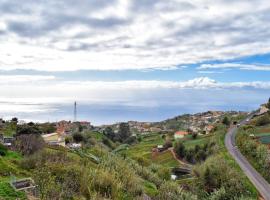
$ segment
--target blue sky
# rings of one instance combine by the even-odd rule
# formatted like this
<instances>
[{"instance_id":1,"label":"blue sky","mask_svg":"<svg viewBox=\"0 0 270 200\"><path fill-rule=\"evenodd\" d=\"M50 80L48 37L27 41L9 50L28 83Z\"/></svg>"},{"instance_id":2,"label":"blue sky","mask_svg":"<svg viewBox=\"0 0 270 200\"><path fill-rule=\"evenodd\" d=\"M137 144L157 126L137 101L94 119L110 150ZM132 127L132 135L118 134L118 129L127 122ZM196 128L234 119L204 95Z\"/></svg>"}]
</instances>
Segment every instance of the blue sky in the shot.
<instances>
[{"instance_id":1,"label":"blue sky","mask_svg":"<svg viewBox=\"0 0 270 200\"><path fill-rule=\"evenodd\" d=\"M18 0L0 0L0 109L1 116L5 118L16 116L26 120L51 121L62 119L72 119L72 105L75 100L79 103L79 120L91 120L95 124L110 123L118 121L134 120L153 121L165 119L179 114L200 112L212 109L219 110L253 110L270 97L270 4L268 0L245 1L241 0L230 1L226 0L207 1L199 0L111 0L84 0L79 2L74 0L44 1L29 0L22 3Z\"/></svg>"}]
</instances>

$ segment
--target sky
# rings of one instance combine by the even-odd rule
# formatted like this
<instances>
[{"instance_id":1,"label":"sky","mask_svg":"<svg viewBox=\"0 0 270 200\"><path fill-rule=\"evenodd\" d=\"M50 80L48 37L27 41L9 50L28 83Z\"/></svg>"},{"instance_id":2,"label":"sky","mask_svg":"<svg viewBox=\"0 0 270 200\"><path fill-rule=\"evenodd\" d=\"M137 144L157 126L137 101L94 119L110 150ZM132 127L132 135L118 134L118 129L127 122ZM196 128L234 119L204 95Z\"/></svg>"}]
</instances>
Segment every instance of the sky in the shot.
<instances>
[{"instance_id":1,"label":"sky","mask_svg":"<svg viewBox=\"0 0 270 200\"><path fill-rule=\"evenodd\" d=\"M63 119L73 120L73 102L78 101L78 119L91 121L94 125L132 120L147 121L158 121L185 113L193 113L211 110L236 110L251 111L270 98L270 0L188 0L80 0L45 0L0 0L0 117L7 119L15 116L28 121L55 121Z\"/></svg>"}]
</instances>

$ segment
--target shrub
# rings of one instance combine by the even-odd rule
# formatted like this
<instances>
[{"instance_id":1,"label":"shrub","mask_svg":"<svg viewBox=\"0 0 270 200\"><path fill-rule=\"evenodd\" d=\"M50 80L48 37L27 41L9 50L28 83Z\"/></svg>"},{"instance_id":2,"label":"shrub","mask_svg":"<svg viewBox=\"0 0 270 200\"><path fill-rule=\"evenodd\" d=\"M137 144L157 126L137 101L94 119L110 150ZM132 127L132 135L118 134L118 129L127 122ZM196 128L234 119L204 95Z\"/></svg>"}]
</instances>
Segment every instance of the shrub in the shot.
<instances>
[{"instance_id":1,"label":"shrub","mask_svg":"<svg viewBox=\"0 0 270 200\"><path fill-rule=\"evenodd\" d=\"M185 148L184 144L180 141L178 141L175 143L174 150L179 157L183 158L185 155Z\"/></svg>"},{"instance_id":2,"label":"shrub","mask_svg":"<svg viewBox=\"0 0 270 200\"><path fill-rule=\"evenodd\" d=\"M77 133L73 134L73 139L75 143L79 143L85 140L84 139L84 138L82 134L80 133Z\"/></svg>"},{"instance_id":3,"label":"shrub","mask_svg":"<svg viewBox=\"0 0 270 200\"><path fill-rule=\"evenodd\" d=\"M19 151L24 155L30 155L38 151L42 150L45 145L45 143L42 137L38 134L24 134L16 137L15 146L15 148Z\"/></svg>"},{"instance_id":4,"label":"shrub","mask_svg":"<svg viewBox=\"0 0 270 200\"><path fill-rule=\"evenodd\" d=\"M261 116L257 119L256 124L258 126L262 126L266 125L270 123L270 118L269 114L264 114L266 115Z\"/></svg>"},{"instance_id":5,"label":"shrub","mask_svg":"<svg viewBox=\"0 0 270 200\"><path fill-rule=\"evenodd\" d=\"M0 144L0 154L1 156L5 156L6 155L8 150L7 147L6 147L2 144Z\"/></svg>"},{"instance_id":6,"label":"shrub","mask_svg":"<svg viewBox=\"0 0 270 200\"><path fill-rule=\"evenodd\" d=\"M171 170L169 168L161 167L160 167L157 172L158 176L163 180L170 180L171 178Z\"/></svg>"},{"instance_id":7,"label":"shrub","mask_svg":"<svg viewBox=\"0 0 270 200\"><path fill-rule=\"evenodd\" d=\"M157 197L157 200L177 200L181 199L182 200L197 200L197 197L189 193L185 192L181 189L177 183L173 182L164 182L159 189L159 193Z\"/></svg>"},{"instance_id":8,"label":"shrub","mask_svg":"<svg viewBox=\"0 0 270 200\"><path fill-rule=\"evenodd\" d=\"M243 175L239 173L236 169L232 168L226 160L222 156L218 155L219 156L212 156L208 158L205 162L200 165L196 166L193 170L193 174L198 178L194 182L194 186L198 188L201 191L207 191L208 193L212 193L223 188L225 189L226 193L224 199L233 199L242 195L248 195L248 192L245 187L243 183ZM200 194L202 198L206 194Z\"/></svg>"}]
</instances>

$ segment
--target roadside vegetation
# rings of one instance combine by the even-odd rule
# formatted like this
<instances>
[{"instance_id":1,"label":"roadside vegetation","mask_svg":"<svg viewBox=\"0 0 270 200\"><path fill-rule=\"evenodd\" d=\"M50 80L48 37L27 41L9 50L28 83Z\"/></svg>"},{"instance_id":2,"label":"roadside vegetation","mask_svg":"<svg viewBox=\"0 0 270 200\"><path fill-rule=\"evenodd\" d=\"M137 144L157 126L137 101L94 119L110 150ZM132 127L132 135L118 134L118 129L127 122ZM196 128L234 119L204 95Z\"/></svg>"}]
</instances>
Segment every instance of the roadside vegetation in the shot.
<instances>
[{"instance_id":1,"label":"roadside vegetation","mask_svg":"<svg viewBox=\"0 0 270 200\"><path fill-rule=\"evenodd\" d=\"M269 112L261 116L255 117L247 126L241 127L237 135L237 145L240 150L245 156L257 171L270 183L270 176L269 172L270 168L270 155L269 151L270 137L270 116Z\"/></svg>"}]
</instances>

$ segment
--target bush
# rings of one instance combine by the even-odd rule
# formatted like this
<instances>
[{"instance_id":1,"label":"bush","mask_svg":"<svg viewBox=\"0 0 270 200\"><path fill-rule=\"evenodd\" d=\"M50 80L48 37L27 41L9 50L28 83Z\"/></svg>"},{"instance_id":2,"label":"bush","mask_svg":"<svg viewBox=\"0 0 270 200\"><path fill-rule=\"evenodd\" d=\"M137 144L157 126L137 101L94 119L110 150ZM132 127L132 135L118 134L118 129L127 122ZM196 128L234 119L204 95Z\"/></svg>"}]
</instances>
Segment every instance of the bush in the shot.
<instances>
[{"instance_id":1,"label":"bush","mask_svg":"<svg viewBox=\"0 0 270 200\"><path fill-rule=\"evenodd\" d=\"M73 139L75 143L79 143L84 141L84 138L82 134L80 133L76 133L74 134L73 135Z\"/></svg>"},{"instance_id":2,"label":"bush","mask_svg":"<svg viewBox=\"0 0 270 200\"><path fill-rule=\"evenodd\" d=\"M174 150L179 157L182 158L185 156L185 147L183 143L184 142L178 141L175 143Z\"/></svg>"},{"instance_id":3,"label":"bush","mask_svg":"<svg viewBox=\"0 0 270 200\"><path fill-rule=\"evenodd\" d=\"M226 116L225 116L222 121L223 124L227 126L231 125L230 124L230 121L228 117Z\"/></svg>"},{"instance_id":4,"label":"bush","mask_svg":"<svg viewBox=\"0 0 270 200\"><path fill-rule=\"evenodd\" d=\"M189 193L185 192L181 189L177 183L173 182L164 182L159 189L159 193L157 197L157 200L177 200L181 199L182 200L196 200L197 198L197 197Z\"/></svg>"},{"instance_id":5,"label":"bush","mask_svg":"<svg viewBox=\"0 0 270 200\"><path fill-rule=\"evenodd\" d=\"M0 154L1 156L5 156L6 155L8 150L7 147L6 147L2 144L0 144Z\"/></svg>"},{"instance_id":6,"label":"bush","mask_svg":"<svg viewBox=\"0 0 270 200\"><path fill-rule=\"evenodd\" d=\"M243 183L243 175L239 173L236 169L232 168L226 160L222 156L218 155L219 156L212 156L207 159L203 164L196 166L193 170L193 175L197 177L194 182L194 186L198 188L201 191L206 191L210 194L214 192L223 188L225 189L226 193L223 199L233 199L242 195L248 195L248 192L245 187ZM206 194L201 194L201 199Z\"/></svg>"},{"instance_id":7,"label":"bush","mask_svg":"<svg viewBox=\"0 0 270 200\"><path fill-rule=\"evenodd\" d=\"M258 126L262 126L266 125L270 123L270 118L269 114L264 114L266 115L261 116L257 119L256 124Z\"/></svg>"}]
</instances>

